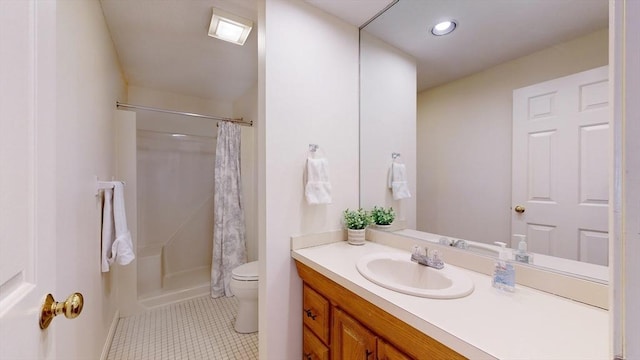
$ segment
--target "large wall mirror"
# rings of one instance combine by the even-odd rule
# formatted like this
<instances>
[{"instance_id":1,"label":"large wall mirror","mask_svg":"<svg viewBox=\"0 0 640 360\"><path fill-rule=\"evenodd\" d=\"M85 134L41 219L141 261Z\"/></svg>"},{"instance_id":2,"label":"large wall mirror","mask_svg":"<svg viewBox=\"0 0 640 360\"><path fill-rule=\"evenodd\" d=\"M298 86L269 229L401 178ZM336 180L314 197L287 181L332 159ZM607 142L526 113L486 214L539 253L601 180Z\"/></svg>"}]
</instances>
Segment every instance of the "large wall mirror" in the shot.
<instances>
[{"instance_id":1,"label":"large wall mirror","mask_svg":"<svg viewBox=\"0 0 640 360\"><path fill-rule=\"evenodd\" d=\"M400 0L361 29L361 207L393 206L409 229L475 242L491 254L491 244L498 241L517 247L512 234L526 234L529 250L534 252L534 265L555 268L604 282L608 277L609 126L608 89L608 0ZM392 153L400 153L412 194L410 199L394 200L386 182ZM449 35L435 36L430 30L442 20L455 20L456 28Z\"/></svg>"}]
</instances>

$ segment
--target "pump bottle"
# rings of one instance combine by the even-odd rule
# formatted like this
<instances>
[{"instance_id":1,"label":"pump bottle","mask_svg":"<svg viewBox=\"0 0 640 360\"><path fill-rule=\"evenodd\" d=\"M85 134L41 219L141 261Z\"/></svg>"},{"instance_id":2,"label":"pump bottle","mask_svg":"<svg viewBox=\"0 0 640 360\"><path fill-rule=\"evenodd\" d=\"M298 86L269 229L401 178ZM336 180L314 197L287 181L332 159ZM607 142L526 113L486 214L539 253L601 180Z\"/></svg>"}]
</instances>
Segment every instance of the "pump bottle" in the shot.
<instances>
[{"instance_id":1,"label":"pump bottle","mask_svg":"<svg viewBox=\"0 0 640 360\"><path fill-rule=\"evenodd\" d=\"M508 251L504 242L496 242L494 243L500 246L499 259L495 264L494 272L492 282L493 287L510 292L515 292L515 269L513 265L510 261L510 251Z\"/></svg>"},{"instance_id":2,"label":"pump bottle","mask_svg":"<svg viewBox=\"0 0 640 360\"><path fill-rule=\"evenodd\" d=\"M517 251L516 249L515 254L515 260L519 262L526 263L533 263L533 255L527 251L527 244L525 240L527 236L519 234L513 234L514 239L519 239Z\"/></svg>"}]
</instances>

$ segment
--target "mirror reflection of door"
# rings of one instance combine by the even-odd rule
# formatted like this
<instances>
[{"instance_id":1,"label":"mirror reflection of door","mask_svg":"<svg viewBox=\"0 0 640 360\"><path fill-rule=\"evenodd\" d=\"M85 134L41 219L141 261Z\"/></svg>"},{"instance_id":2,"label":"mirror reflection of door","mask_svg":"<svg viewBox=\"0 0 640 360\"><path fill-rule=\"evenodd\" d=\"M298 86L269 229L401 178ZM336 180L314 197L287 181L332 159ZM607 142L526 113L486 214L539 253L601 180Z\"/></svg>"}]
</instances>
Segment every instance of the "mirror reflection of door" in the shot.
<instances>
[{"instance_id":1,"label":"mirror reflection of door","mask_svg":"<svg viewBox=\"0 0 640 360\"><path fill-rule=\"evenodd\" d=\"M608 68L605 66L514 90L513 96L512 195L512 233L527 235L528 251L607 266L608 260L608 177L609 131ZM524 212L516 212L516 206L524 206ZM517 244L512 243L512 248L517 248Z\"/></svg>"}]
</instances>

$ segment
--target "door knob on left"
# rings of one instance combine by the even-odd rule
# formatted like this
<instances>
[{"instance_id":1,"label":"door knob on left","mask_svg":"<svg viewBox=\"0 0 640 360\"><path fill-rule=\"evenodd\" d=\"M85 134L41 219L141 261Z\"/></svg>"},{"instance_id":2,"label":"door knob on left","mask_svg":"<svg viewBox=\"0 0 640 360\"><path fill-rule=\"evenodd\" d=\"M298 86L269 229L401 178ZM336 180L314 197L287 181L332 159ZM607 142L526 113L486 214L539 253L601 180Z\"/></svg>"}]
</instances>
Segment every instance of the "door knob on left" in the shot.
<instances>
[{"instance_id":1,"label":"door knob on left","mask_svg":"<svg viewBox=\"0 0 640 360\"><path fill-rule=\"evenodd\" d=\"M46 329L56 315L64 314L66 318L73 319L80 315L83 307L83 298L82 294L76 292L71 295L63 302L56 302L51 294L47 294L47 295L41 309L41 314L39 324L41 329Z\"/></svg>"}]
</instances>

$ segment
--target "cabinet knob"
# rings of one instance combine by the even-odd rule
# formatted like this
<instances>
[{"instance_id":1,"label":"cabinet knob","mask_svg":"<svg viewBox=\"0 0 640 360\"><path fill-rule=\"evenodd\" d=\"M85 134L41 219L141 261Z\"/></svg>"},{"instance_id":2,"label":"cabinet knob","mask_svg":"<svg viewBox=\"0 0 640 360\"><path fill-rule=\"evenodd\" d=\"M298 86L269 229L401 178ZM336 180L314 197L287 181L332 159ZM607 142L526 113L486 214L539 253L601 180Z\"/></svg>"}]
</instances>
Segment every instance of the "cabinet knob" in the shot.
<instances>
[{"instance_id":1,"label":"cabinet knob","mask_svg":"<svg viewBox=\"0 0 640 360\"><path fill-rule=\"evenodd\" d=\"M312 318L312 320L315 320L317 316L317 314L312 314L314 313L310 310L312 309L305 309L306 316Z\"/></svg>"},{"instance_id":2,"label":"cabinet knob","mask_svg":"<svg viewBox=\"0 0 640 360\"><path fill-rule=\"evenodd\" d=\"M312 359L312 354L310 353L306 353L308 354L304 354L304 356L305 360L312 360L313 358Z\"/></svg>"},{"instance_id":3,"label":"cabinet knob","mask_svg":"<svg viewBox=\"0 0 640 360\"><path fill-rule=\"evenodd\" d=\"M525 212L525 207L520 205L517 205L514 209L515 212L521 214Z\"/></svg>"},{"instance_id":4,"label":"cabinet knob","mask_svg":"<svg viewBox=\"0 0 640 360\"><path fill-rule=\"evenodd\" d=\"M366 359L369 359L369 356L373 354L373 351L369 351L367 348L365 351Z\"/></svg>"}]
</instances>

